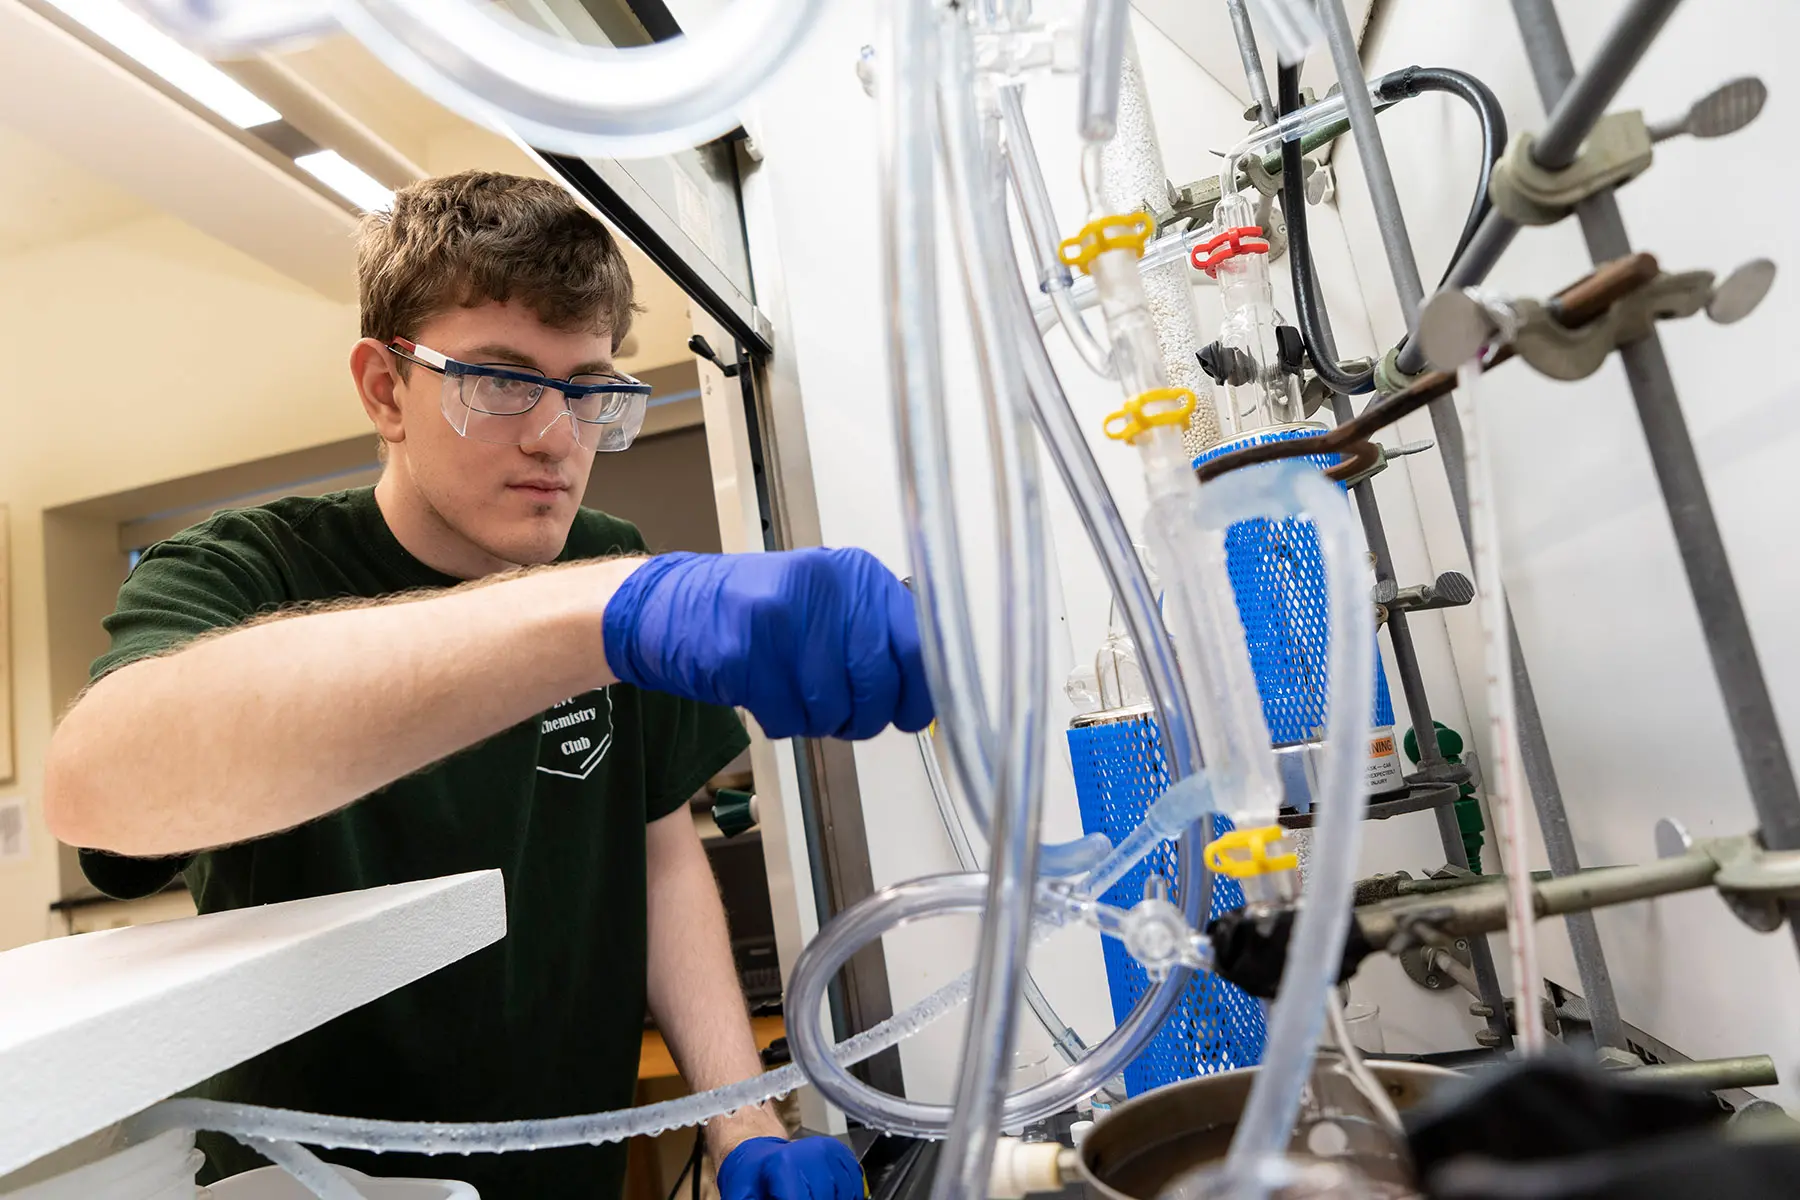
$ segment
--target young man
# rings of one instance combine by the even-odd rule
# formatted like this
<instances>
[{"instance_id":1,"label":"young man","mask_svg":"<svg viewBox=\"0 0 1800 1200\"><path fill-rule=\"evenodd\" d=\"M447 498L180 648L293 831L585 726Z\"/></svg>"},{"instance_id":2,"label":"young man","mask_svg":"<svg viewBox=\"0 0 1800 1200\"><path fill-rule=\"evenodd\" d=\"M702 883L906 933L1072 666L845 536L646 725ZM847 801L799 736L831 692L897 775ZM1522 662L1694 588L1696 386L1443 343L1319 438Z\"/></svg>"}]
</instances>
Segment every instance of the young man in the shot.
<instances>
[{"instance_id":1,"label":"young man","mask_svg":"<svg viewBox=\"0 0 1800 1200\"><path fill-rule=\"evenodd\" d=\"M503 941L210 1081L208 1095L290 1108L398 1119L497 1121L630 1107L646 1005L696 1091L760 1071L714 883L686 801L747 744L731 705L746 707L771 736L872 736L890 723L914 731L931 718L911 606L900 582L861 551L651 558L629 523L578 506L597 450L624 450L642 424L645 387L613 371L612 356L632 317L632 281L610 234L553 184L469 172L408 187L360 232L361 331L349 367L387 457L377 486L223 513L147 551L122 589L92 686L61 722L46 762L45 811L53 833L80 848L89 878L113 896L146 895L182 871L203 913L498 866L505 873L509 931ZM850 1155L829 1138L789 1143L769 1111L718 1118L705 1131L727 1200L861 1200L862 1182ZM622 1184L623 1146L445 1159L330 1154L374 1174L466 1177L487 1199L616 1196ZM228 1141L209 1142L215 1170L232 1174L259 1161Z\"/></svg>"}]
</instances>

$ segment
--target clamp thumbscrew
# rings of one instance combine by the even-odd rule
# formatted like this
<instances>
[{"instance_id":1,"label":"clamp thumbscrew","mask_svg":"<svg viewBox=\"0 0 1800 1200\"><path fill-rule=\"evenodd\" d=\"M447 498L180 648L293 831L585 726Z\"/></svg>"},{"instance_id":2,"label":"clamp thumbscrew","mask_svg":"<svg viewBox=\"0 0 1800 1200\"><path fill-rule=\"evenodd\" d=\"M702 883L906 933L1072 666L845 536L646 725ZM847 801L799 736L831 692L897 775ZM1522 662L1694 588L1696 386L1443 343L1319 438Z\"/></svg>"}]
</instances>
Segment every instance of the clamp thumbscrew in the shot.
<instances>
[{"instance_id":1,"label":"clamp thumbscrew","mask_svg":"<svg viewBox=\"0 0 1800 1200\"><path fill-rule=\"evenodd\" d=\"M687 342L687 347L695 355L713 364L727 379L737 376L741 369L741 364L728 364L722 361L704 337L695 333Z\"/></svg>"}]
</instances>

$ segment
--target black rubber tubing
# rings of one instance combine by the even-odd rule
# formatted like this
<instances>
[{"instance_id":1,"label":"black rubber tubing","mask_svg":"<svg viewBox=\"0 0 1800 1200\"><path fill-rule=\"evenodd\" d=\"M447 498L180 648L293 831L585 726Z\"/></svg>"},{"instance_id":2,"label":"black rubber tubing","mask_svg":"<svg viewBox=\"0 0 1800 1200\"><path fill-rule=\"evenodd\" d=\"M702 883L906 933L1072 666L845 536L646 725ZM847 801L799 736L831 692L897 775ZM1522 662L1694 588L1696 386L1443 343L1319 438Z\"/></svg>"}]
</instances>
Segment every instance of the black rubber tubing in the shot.
<instances>
[{"instance_id":1,"label":"black rubber tubing","mask_svg":"<svg viewBox=\"0 0 1800 1200\"><path fill-rule=\"evenodd\" d=\"M1317 294L1309 281L1314 269L1310 251L1301 147L1299 141L1283 141L1282 204L1288 227L1290 268L1294 285L1296 319L1310 358L1319 377L1335 391L1347 394L1366 390L1370 385L1372 372L1344 372L1334 357L1321 352L1326 343L1319 314L1312 301ZM1454 265L1488 213L1491 172L1506 148L1507 126L1504 111L1492 90L1474 76L1453 69L1412 66L1382 78L1378 98L1394 103L1432 90L1459 97L1475 111L1481 126L1483 153L1475 197L1449 264ZM1278 103L1282 116L1301 108L1298 67L1278 70Z\"/></svg>"},{"instance_id":2,"label":"black rubber tubing","mask_svg":"<svg viewBox=\"0 0 1800 1200\"><path fill-rule=\"evenodd\" d=\"M1283 141L1282 205L1287 225L1289 248L1288 257L1293 284L1296 321L1316 373L1333 391L1348 394L1365 390L1370 384L1373 371L1345 372L1334 356L1323 352L1328 341L1323 335L1321 315L1313 304L1315 293L1310 283L1313 269L1307 223L1304 169L1299 140ZM1283 116L1300 108L1299 66L1281 66L1278 71L1278 103Z\"/></svg>"}]
</instances>

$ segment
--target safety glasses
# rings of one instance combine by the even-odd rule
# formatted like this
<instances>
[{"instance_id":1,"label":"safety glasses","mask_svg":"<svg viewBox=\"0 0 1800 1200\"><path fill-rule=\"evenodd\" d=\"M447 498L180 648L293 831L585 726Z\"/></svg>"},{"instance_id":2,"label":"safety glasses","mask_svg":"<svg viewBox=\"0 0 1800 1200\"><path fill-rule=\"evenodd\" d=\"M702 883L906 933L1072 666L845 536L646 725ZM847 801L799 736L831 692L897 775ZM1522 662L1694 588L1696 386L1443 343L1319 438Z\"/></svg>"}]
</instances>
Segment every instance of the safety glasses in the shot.
<instances>
[{"instance_id":1,"label":"safety glasses","mask_svg":"<svg viewBox=\"0 0 1800 1200\"><path fill-rule=\"evenodd\" d=\"M582 374L559 380L527 367L465 363L404 338L394 338L386 347L399 357L443 376L441 411L453 429L464 437L496 444L529 445L547 436L557 421L567 415L577 443L587 449L608 453L627 450L642 427L652 387L624 373ZM561 393L563 406L551 406L548 416L533 417L545 392Z\"/></svg>"}]
</instances>

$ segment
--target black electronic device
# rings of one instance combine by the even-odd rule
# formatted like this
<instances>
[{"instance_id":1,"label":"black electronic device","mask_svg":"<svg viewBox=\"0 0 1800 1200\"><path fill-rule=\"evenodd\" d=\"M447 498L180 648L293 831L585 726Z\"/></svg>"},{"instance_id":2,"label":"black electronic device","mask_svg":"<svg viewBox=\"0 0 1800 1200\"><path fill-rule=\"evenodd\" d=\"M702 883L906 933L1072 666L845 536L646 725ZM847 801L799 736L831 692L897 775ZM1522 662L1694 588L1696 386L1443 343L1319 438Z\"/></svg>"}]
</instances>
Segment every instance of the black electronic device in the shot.
<instances>
[{"instance_id":1,"label":"black electronic device","mask_svg":"<svg viewBox=\"0 0 1800 1200\"><path fill-rule=\"evenodd\" d=\"M733 953L743 991L752 1008L765 1008L781 999L782 987L760 832L750 831L731 838L705 838L704 846L719 886L727 917Z\"/></svg>"}]
</instances>

